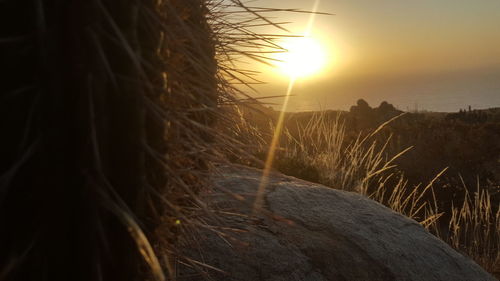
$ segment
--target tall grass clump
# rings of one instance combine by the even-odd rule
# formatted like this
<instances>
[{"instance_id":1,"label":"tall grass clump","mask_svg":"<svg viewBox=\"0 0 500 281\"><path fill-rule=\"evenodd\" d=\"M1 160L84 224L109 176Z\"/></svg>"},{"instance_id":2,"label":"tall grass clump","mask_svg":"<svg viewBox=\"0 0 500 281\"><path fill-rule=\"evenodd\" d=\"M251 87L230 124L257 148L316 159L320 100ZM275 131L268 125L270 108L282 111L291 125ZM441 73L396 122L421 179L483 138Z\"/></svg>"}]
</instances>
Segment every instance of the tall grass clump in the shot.
<instances>
[{"instance_id":1,"label":"tall grass clump","mask_svg":"<svg viewBox=\"0 0 500 281\"><path fill-rule=\"evenodd\" d=\"M282 147L278 161L278 167L286 168L287 161L299 160L303 163L307 163L315 168L319 176L317 180L326 185L349 191L356 191L363 194L368 194L370 185L376 182L383 184L380 176L395 167L393 163L396 159L411 148L405 150L389 159L385 152L391 138L390 136L381 143L375 137L390 121L383 124L374 131L366 135L358 134L353 141L349 141L346 136L345 126L340 114L330 116L323 113L316 113L304 124L297 124L293 131L286 129L282 141Z\"/></svg>"},{"instance_id":2,"label":"tall grass clump","mask_svg":"<svg viewBox=\"0 0 500 281\"><path fill-rule=\"evenodd\" d=\"M482 188L478 181L475 193L471 193L462 179L462 184L466 191L463 203L459 205L453 206L449 212L451 216L448 224L443 228L437 221L427 226L430 231L459 251L467 255L473 259L486 270L498 276L500 275L500 210L499 206L494 206L493 201L488 189Z\"/></svg>"}]
</instances>

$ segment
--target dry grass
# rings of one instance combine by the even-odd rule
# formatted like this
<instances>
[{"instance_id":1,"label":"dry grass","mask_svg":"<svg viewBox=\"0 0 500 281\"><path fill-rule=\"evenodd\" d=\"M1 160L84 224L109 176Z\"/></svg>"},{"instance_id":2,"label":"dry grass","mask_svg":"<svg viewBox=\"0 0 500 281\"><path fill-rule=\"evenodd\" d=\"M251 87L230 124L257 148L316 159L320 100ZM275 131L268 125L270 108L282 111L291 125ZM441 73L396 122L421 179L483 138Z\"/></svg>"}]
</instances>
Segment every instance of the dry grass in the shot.
<instances>
[{"instance_id":1,"label":"dry grass","mask_svg":"<svg viewBox=\"0 0 500 281\"><path fill-rule=\"evenodd\" d=\"M360 133L353 142L346 143L345 126L338 115L333 120L324 114L315 114L306 125L297 124L297 131L293 135L289 130L285 130L285 136L282 140L282 152L280 156L287 159L299 159L305 163L309 163L319 171L319 179L322 183L339 189L367 194L370 186L374 181L380 180L378 176L395 167L392 162L411 148L405 150L389 159L387 159L385 151L391 138L386 139L383 143L379 143L373 138L387 123L383 124L373 132L364 136Z\"/></svg>"},{"instance_id":2,"label":"dry grass","mask_svg":"<svg viewBox=\"0 0 500 281\"><path fill-rule=\"evenodd\" d=\"M469 193L468 189L463 180L462 180L466 193L462 206L453 206L451 210L451 218L447 228L442 229L437 222L428 225L428 229L433 233L456 249L472 258L485 269L497 276L500 275L500 209L496 206L492 206L492 199L488 190L477 184L476 190L473 194Z\"/></svg>"},{"instance_id":3,"label":"dry grass","mask_svg":"<svg viewBox=\"0 0 500 281\"><path fill-rule=\"evenodd\" d=\"M462 206L454 207L450 210L440 210L433 189L434 182L447 171L446 167L426 185L410 186L404 175L396 171L394 161L412 147L406 149L395 155L387 155L386 148L391 139L390 135L383 143L378 143L375 137L391 120L383 124L375 130L365 135L360 135L351 142L347 142L345 127L338 114L336 118L328 117L324 114L315 114L306 125L298 125L293 134L286 129L281 141L281 149L276 161L280 170L285 170L288 174L300 176L302 171L297 171L296 167L311 166L316 174L318 182L334 188L357 192L375 200L400 213L419 222L431 232L454 248L470 257L487 270L492 273L498 270L500 253L500 213L498 206L492 206L492 200L487 190L478 187L474 195L466 194ZM448 226L443 228L445 215L451 216ZM265 146L260 149L265 152Z\"/></svg>"}]
</instances>

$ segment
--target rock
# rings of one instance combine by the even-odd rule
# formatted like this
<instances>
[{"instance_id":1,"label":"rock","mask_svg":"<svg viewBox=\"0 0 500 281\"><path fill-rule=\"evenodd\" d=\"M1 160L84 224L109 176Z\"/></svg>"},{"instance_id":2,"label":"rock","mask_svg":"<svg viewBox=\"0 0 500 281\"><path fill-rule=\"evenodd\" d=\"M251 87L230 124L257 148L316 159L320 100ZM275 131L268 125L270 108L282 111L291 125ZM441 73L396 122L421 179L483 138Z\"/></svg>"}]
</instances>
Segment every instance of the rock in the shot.
<instances>
[{"instance_id":1,"label":"rock","mask_svg":"<svg viewBox=\"0 0 500 281\"><path fill-rule=\"evenodd\" d=\"M272 174L264 198L266 212L252 216L252 206L262 171L241 166L224 167L224 173L216 179L219 190L206 195L210 203L218 213L217 218L204 218L213 228L200 230L198 236L185 246L185 254L220 271L205 269L211 280L321 281L325 280L348 281L489 281L497 280L470 259L462 255L429 233L416 222L397 213L376 202L356 194L332 189L278 174ZM179 280L206 280L190 267L181 266L178 272Z\"/></svg>"}]
</instances>

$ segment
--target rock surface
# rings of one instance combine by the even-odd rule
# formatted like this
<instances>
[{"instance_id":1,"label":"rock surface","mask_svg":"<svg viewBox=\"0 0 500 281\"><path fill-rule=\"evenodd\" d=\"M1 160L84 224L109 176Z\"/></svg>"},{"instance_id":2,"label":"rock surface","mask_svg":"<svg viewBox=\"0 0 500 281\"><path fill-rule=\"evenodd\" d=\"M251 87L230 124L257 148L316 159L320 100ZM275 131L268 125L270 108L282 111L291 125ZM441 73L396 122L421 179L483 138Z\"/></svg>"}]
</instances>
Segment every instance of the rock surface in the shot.
<instances>
[{"instance_id":1,"label":"rock surface","mask_svg":"<svg viewBox=\"0 0 500 281\"><path fill-rule=\"evenodd\" d=\"M335 190L278 174L272 174L264 196L266 212L252 216L252 207L262 171L241 166L224 168L224 173L216 179L220 191L208 194L210 204L218 211L217 222L207 217L206 221L215 226L214 231L206 229L200 232L195 242L185 247L186 254L197 260L223 271L207 270L210 280L320 281L324 280L347 281L491 281L497 280L468 258L463 256L429 233L417 223L375 202L357 194ZM179 280L206 280L207 276L201 277L188 267L179 267Z\"/></svg>"}]
</instances>

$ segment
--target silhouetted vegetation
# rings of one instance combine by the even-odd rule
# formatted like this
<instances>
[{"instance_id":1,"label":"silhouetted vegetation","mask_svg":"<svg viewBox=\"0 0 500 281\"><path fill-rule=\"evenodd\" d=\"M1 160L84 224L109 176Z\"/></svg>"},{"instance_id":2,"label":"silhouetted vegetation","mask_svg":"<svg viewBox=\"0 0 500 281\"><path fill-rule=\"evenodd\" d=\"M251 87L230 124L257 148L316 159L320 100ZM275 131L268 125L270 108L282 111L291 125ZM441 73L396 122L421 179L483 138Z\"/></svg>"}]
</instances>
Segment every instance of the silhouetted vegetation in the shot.
<instances>
[{"instance_id":1,"label":"silhouetted vegetation","mask_svg":"<svg viewBox=\"0 0 500 281\"><path fill-rule=\"evenodd\" d=\"M468 110L460 109L458 113L450 113L446 115L446 120L454 120L470 124L477 124L491 122L500 122L500 109L494 109L496 108L484 110L472 110L470 106Z\"/></svg>"}]
</instances>

